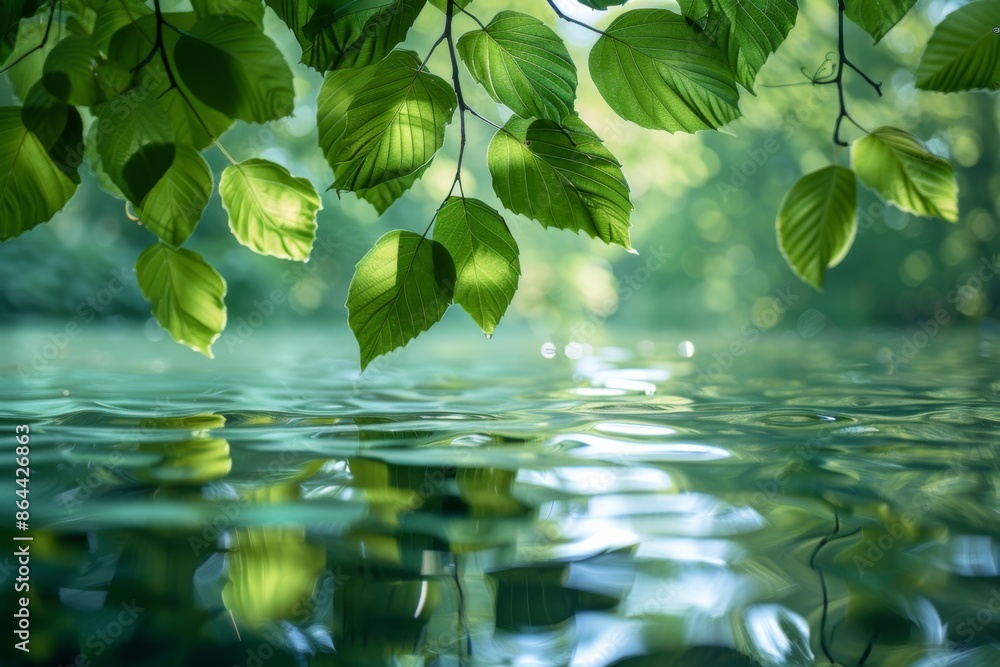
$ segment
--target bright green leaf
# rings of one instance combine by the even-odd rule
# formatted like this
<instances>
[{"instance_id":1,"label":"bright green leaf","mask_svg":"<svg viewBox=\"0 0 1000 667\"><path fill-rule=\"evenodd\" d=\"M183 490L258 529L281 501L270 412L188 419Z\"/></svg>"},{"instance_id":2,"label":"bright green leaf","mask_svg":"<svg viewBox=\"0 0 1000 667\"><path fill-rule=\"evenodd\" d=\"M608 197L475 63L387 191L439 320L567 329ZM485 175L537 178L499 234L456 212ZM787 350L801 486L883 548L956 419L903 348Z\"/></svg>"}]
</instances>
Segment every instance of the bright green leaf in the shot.
<instances>
[{"instance_id":1,"label":"bright green leaf","mask_svg":"<svg viewBox=\"0 0 1000 667\"><path fill-rule=\"evenodd\" d=\"M260 123L290 115L294 107L294 94L292 73L276 45L254 23L234 17L220 15L201 18L178 39L174 55L178 73L197 98L206 104L230 117Z\"/></svg>"},{"instance_id":2,"label":"bright green leaf","mask_svg":"<svg viewBox=\"0 0 1000 667\"><path fill-rule=\"evenodd\" d=\"M23 123L19 107L0 108L0 241L6 241L48 220L64 207L76 190L77 184L66 175L53 160L42 143Z\"/></svg>"},{"instance_id":3,"label":"bright green leaf","mask_svg":"<svg viewBox=\"0 0 1000 667\"><path fill-rule=\"evenodd\" d=\"M977 90L1000 90L1000 32L996 32L1000 24L1000 0L981 0L963 6L948 15L935 29L928 43L916 73L918 89L941 92L955 92Z\"/></svg>"},{"instance_id":4,"label":"bright green leaf","mask_svg":"<svg viewBox=\"0 0 1000 667\"><path fill-rule=\"evenodd\" d=\"M838 166L829 166L806 175L794 184L783 200L777 220L777 233L781 252L792 269L804 280L818 289L822 288L825 269L836 265L845 257L853 242L857 227L856 213L857 195L855 174L849 169Z\"/></svg>"},{"instance_id":5,"label":"bright green leaf","mask_svg":"<svg viewBox=\"0 0 1000 667\"><path fill-rule=\"evenodd\" d=\"M903 130L887 126L878 128L852 145L852 158L854 169L864 184L901 209L917 215L938 217L954 223L958 221L958 187L952 167L947 160L931 154L919 140Z\"/></svg>"},{"instance_id":6,"label":"bright green leaf","mask_svg":"<svg viewBox=\"0 0 1000 667\"><path fill-rule=\"evenodd\" d=\"M251 159L226 168L222 175L219 190L223 204L229 215L230 228L240 243L260 254L298 261L306 261L310 255L316 234L318 212L322 207L319 195L307 179L293 177L283 166L261 159Z\"/></svg>"},{"instance_id":7,"label":"bright green leaf","mask_svg":"<svg viewBox=\"0 0 1000 667\"><path fill-rule=\"evenodd\" d=\"M179 143L176 148L176 154L170 167L141 203L136 212L142 223L162 241L178 248L190 236L207 206L213 190L212 174L208 164L195 149Z\"/></svg>"},{"instance_id":8,"label":"bright green leaf","mask_svg":"<svg viewBox=\"0 0 1000 667\"><path fill-rule=\"evenodd\" d=\"M438 213L434 228L434 238L444 246L454 260L456 279L453 298L473 319L487 335L492 334L510 303L517 289L520 270L518 246L499 213L479 200L460 197L450 197Z\"/></svg>"},{"instance_id":9,"label":"bright green leaf","mask_svg":"<svg viewBox=\"0 0 1000 667\"><path fill-rule=\"evenodd\" d=\"M577 117L566 117L562 127L548 120L527 121L514 117L494 137L488 148L488 163L495 191L505 208L541 222L543 226L584 232L595 238L630 249L629 219L632 208L628 186L618 162L586 124Z\"/></svg>"},{"instance_id":10,"label":"bright green leaf","mask_svg":"<svg viewBox=\"0 0 1000 667\"><path fill-rule=\"evenodd\" d=\"M359 262L349 288L348 300L349 324L359 344L362 370L377 357L401 347L440 320L452 301L455 278L455 267L447 251L440 243L408 231L391 231L380 238L373 247Z\"/></svg>"},{"instance_id":11,"label":"bright green leaf","mask_svg":"<svg viewBox=\"0 0 1000 667\"><path fill-rule=\"evenodd\" d=\"M643 9L625 12L615 19L593 47L589 61L591 75L600 93L618 115L643 127L671 132L715 129L740 117L735 75L724 52L703 33L687 23L683 17L664 9Z\"/></svg>"},{"instance_id":12,"label":"bright green leaf","mask_svg":"<svg viewBox=\"0 0 1000 667\"><path fill-rule=\"evenodd\" d=\"M550 28L534 17L513 11L503 11L496 15L484 29L471 31L463 35L457 42L458 52L475 80L483 86L493 99L505 105L522 118L545 118L558 122L573 111L577 82L576 68L561 38Z\"/></svg>"},{"instance_id":13,"label":"bright green leaf","mask_svg":"<svg viewBox=\"0 0 1000 667\"><path fill-rule=\"evenodd\" d=\"M169 119L165 111L155 98L140 92L133 92L119 98L112 104L104 105L97 121L96 143L102 169L126 197L134 204L140 203L170 168L176 152L176 147Z\"/></svg>"},{"instance_id":14,"label":"bright green leaf","mask_svg":"<svg viewBox=\"0 0 1000 667\"><path fill-rule=\"evenodd\" d=\"M420 59L410 51L395 51L375 68L348 74L330 73L324 82L318 112L320 144L336 175L335 187L339 190L355 191L365 189L412 174L428 163L444 142L445 128L452 116L457 102L454 92L446 81L421 69ZM342 92L345 77L352 77L347 92ZM360 81L364 84L359 91L353 86ZM343 104L345 96L351 99Z\"/></svg>"},{"instance_id":15,"label":"bright green leaf","mask_svg":"<svg viewBox=\"0 0 1000 667\"><path fill-rule=\"evenodd\" d=\"M317 0L316 9L296 34L303 49L302 62L321 71L363 66L379 62L391 52L404 39L423 7L426 0Z\"/></svg>"},{"instance_id":16,"label":"bright green leaf","mask_svg":"<svg viewBox=\"0 0 1000 667\"><path fill-rule=\"evenodd\" d=\"M192 0L192 7L199 16L224 15L234 16L254 23L259 26L263 25L265 7L262 0Z\"/></svg>"},{"instance_id":17,"label":"bright green leaf","mask_svg":"<svg viewBox=\"0 0 1000 667\"><path fill-rule=\"evenodd\" d=\"M199 254L183 248L175 249L162 243L155 243L142 252L135 266L138 284L143 295L152 305L152 312L157 321L176 341L213 359L211 347L226 325L226 311L223 299L226 293L226 282Z\"/></svg>"},{"instance_id":18,"label":"bright green leaf","mask_svg":"<svg viewBox=\"0 0 1000 667\"><path fill-rule=\"evenodd\" d=\"M796 0L679 0L682 13L697 24L721 48L741 85L751 92L758 72L770 56L784 40L795 23L798 9Z\"/></svg>"},{"instance_id":19,"label":"bright green leaf","mask_svg":"<svg viewBox=\"0 0 1000 667\"><path fill-rule=\"evenodd\" d=\"M845 0L846 8L845 15L872 36L876 43L882 39L887 32L899 22L902 18L915 4L917 0Z\"/></svg>"},{"instance_id":20,"label":"bright green leaf","mask_svg":"<svg viewBox=\"0 0 1000 667\"><path fill-rule=\"evenodd\" d=\"M357 196L371 204L376 210L380 216L409 190L417 180L421 178L429 166L428 164L411 174L382 183L371 188L363 189L356 191Z\"/></svg>"}]
</instances>

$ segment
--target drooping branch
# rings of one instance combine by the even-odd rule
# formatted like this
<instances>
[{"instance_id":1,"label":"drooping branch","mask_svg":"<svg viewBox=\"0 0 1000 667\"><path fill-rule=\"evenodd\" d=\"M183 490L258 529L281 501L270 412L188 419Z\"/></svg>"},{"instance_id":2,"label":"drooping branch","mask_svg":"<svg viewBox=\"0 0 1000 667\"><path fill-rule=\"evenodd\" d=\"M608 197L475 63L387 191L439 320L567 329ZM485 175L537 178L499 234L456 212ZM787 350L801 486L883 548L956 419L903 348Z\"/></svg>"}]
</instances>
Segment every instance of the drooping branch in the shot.
<instances>
[{"instance_id":1,"label":"drooping branch","mask_svg":"<svg viewBox=\"0 0 1000 667\"><path fill-rule=\"evenodd\" d=\"M843 77L845 69L850 68L862 77L876 92L878 96L882 96L881 83L873 80L849 59L846 53L845 42L845 16L846 6L844 0L838 0L838 63L832 79L815 82L819 83L831 83L836 85L838 95L839 111L834 127L833 142L839 146L847 146L848 142L844 141L841 136L842 124L845 118L862 131L867 132L850 114L847 108L844 87Z\"/></svg>"}]
</instances>

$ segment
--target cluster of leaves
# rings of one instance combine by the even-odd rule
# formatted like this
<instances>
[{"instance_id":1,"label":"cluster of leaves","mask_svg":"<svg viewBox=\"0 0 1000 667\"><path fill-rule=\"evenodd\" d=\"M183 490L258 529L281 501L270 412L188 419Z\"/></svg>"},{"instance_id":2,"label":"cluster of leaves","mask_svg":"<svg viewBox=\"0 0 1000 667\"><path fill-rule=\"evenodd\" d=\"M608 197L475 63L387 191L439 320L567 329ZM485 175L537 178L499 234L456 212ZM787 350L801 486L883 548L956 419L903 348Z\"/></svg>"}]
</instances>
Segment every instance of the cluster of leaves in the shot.
<instances>
[{"instance_id":1,"label":"cluster of leaves","mask_svg":"<svg viewBox=\"0 0 1000 667\"><path fill-rule=\"evenodd\" d=\"M377 0L191 0L192 12L163 12L160 0L14 0L0 8L0 59L23 106L0 109L0 241L11 239L54 216L75 193L84 157L101 182L157 239L136 261L137 280L157 320L176 340L206 354L226 323L224 279L197 253L184 247L208 204L216 183L202 152L216 145L230 160L217 185L234 237L255 252L296 262L309 259L321 200L314 186L276 163L256 158L236 163L217 140L234 122L265 123L293 113L292 70L262 28L266 4L287 26L302 47L302 62L325 75L316 105L319 146L336 175L332 188L355 193L383 213L423 175L445 142L446 128L457 115L461 128L458 164L452 187L423 232L388 231L359 262L348 294L349 323L359 342L362 367L433 326L455 302L490 336L512 300L521 274L518 246L500 212L465 193L462 181L467 116L496 129L485 157L495 194L505 209L551 227L576 231L631 251L629 233L632 204L622 166L576 112L577 68L559 35L537 16L504 10L484 24L464 0ZM796 0L680 0L681 14L665 9L624 10L604 29L585 26L599 35L588 58L591 77L606 102L620 117L646 128L678 133L716 129L740 117L740 87L752 93L757 73L794 26L798 11ZM842 259L855 235L855 174L848 168L833 166L808 175L792 188L778 215L779 242L793 269L818 288L825 269ZM863 182L904 211L956 220L957 193L951 168L903 130L884 127L854 143L853 167ZM919 87L946 92L996 88L1000 75L1000 42L988 21L1000 14L1000 0L978 0L952 13L935 31L918 72ZM844 118L843 72L855 68L844 53L843 20L846 15L879 41L916 0L847 0L840 5L840 60L830 78L812 82L836 84L842 105L835 140ZM425 58L400 46L421 11L439 11L444 29ZM513 114L502 127L468 106L462 93L463 78L472 80ZM445 79L429 70L431 55L444 43L450 57L451 73ZM579 0L601 11L624 0ZM549 1L558 17L571 20Z\"/></svg>"}]
</instances>

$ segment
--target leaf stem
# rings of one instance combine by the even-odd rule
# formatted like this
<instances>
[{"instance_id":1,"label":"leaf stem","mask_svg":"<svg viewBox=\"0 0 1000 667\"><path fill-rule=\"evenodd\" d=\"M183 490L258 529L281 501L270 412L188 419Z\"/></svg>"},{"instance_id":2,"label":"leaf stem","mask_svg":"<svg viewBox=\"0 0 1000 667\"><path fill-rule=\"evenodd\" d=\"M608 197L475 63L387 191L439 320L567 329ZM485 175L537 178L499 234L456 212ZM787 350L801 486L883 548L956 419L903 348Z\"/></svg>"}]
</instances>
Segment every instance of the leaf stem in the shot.
<instances>
[{"instance_id":1,"label":"leaf stem","mask_svg":"<svg viewBox=\"0 0 1000 667\"><path fill-rule=\"evenodd\" d=\"M49 14L45 31L42 38L41 42L27 51L10 64L0 69L0 75L4 74L36 52L42 49L46 46L54 20L56 8L61 5L61 0L54 0L49 10Z\"/></svg>"},{"instance_id":2,"label":"leaf stem","mask_svg":"<svg viewBox=\"0 0 1000 667\"><path fill-rule=\"evenodd\" d=\"M605 32L589 24L569 16L562 11L557 5L554 0L547 0L550 6L559 18L568 22L585 28L600 35L604 35Z\"/></svg>"},{"instance_id":3,"label":"leaf stem","mask_svg":"<svg viewBox=\"0 0 1000 667\"><path fill-rule=\"evenodd\" d=\"M445 201L450 198L457 186L464 196L464 191L462 190L461 175L467 141L467 133L465 113L469 108L464 99L460 79L460 72L453 33L453 26L454 10L457 5L456 0L448 0L444 36L447 43L452 67L452 78L459 108L460 128L460 143L455 177Z\"/></svg>"}]
</instances>

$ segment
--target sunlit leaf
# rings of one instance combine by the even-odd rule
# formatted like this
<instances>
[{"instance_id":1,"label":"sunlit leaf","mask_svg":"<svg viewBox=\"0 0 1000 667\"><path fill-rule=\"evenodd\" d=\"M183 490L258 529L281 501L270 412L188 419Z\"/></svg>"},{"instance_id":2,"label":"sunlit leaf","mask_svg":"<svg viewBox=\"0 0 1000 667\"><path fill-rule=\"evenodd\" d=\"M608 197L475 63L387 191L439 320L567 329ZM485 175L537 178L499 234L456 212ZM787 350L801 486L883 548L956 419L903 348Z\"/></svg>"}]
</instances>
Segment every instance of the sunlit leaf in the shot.
<instances>
[{"instance_id":1,"label":"sunlit leaf","mask_svg":"<svg viewBox=\"0 0 1000 667\"><path fill-rule=\"evenodd\" d=\"M736 78L726 55L703 33L687 23L684 17L664 9L643 9L625 12L613 21L593 47L589 61L591 75L602 96L617 114L645 128L689 132L720 127L740 116Z\"/></svg>"},{"instance_id":2,"label":"sunlit leaf","mask_svg":"<svg viewBox=\"0 0 1000 667\"><path fill-rule=\"evenodd\" d=\"M445 128L452 116L457 103L454 91L446 81L421 69L420 59L410 51L395 51L375 68L344 75L338 72L327 75L318 111L318 123L320 127L320 144L336 175L335 188L353 191L369 188L413 173L428 163L444 142ZM359 91L354 85L363 80ZM345 105L344 96L351 98ZM343 83L350 76L350 83Z\"/></svg>"},{"instance_id":3,"label":"sunlit leaf","mask_svg":"<svg viewBox=\"0 0 1000 667\"><path fill-rule=\"evenodd\" d=\"M845 13L848 18L863 29L873 37L876 43L882 39L889 30L899 22L902 18L915 4L917 0L845 0L846 9Z\"/></svg>"},{"instance_id":4,"label":"sunlit leaf","mask_svg":"<svg viewBox=\"0 0 1000 667\"><path fill-rule=\"evenodd\" d=\"M402 346L440 320L452 301L455 278L454 264L445 248L438 242L408 231L391 231L380 238L373 247L359 262L350 285L347 303L349 314L348 322L359 343L362 369L366 367L377 357Z\"/></svg>"},{"instance_id":5,"label":"sunlit leaf","mask_svg":"<svg viewBox=\"0 0 1000 667\"><path fill-rule=\"evenodd\" d=\"M380 216L399 199L421 178L428 168L429 164L408 175L404 176L382 183L371 188L363 189L356 191L357 196L371 204L376 210Z\"/></svg>"},{"instance_id":6,"label":"sunlit leaf","mask_svg":"<svg viewBox=\"0 0 1000 667\"><path fill-rule=\"evenodd\" d=\"M165 110L155 99L141 92L134 92L116 100L117 104L105 104L97 121L97 150L101 159L101 168L133 204L141 202L168 170L173 161L176 151L172 129Z\"/></svg>"},{"instance_id":7,"label":"sunlit leaf","mask_svg":"<svg viewBox=\"0 0 1000 667\"><path fill-rule=\"evenodd\" d=\"M822 287L825 269L836 265L845 257L853 242L857 226L856 214L857 196L855 174L849 169L838 166L829 166L806 175L794 184L783 200L777 220L777 231L780 249L791 268L804 280L818 289Z\"/></svg>"},{"instance_id":8,"label":"sunlit leaf","mask_svg":"<svg viewBox=\"0 0 1000 667\"><path fill-rule=\"evenodd\" d=\"M453 299L467 312L486 334L492 334L510 303L517 289L520 270L518 246L499 213L479 200L451 196L438 213L434 228L434 238L446 248L454 261L456 278Z\"/></svg>"},{"instance_id":9,"label":"sunlit leaf","mask_svg":"<svg viewBox=\"0 0 1000 667\"><path fill-rule=\"evenodd\" d=\"M443 13L447 13L447 7L449 0L430 0L428 2ZM461 8L464 8L471 4L472 0L456 0L454 4Z\"/></svg>"},{"instance_id":10,"label":"sunlit leaf","mask_svg":"<svg viewBox=\"0 0 1000 667\"><path fill-rule=\"evenodd\" d=\"M294 105L294 94L292 73L276 45L252 22L230 16L202 17L178 39L174 55L179 75L199 100L230 117L260 123L291 115Z\"/></svg>"},{"instance_id":11,"label":"sunlit leaf","mask_svg":"<svg viewBox=\"0 0 1000 667\"><path fill-rule=\"evenodd\" d=\"M299 261L308 260L316 234L318 212L322 207L319 195L309 180L294 177L282 166L266 160L255 158L227 167L222 175L219 189L223 204L229 214L230 228L240 243L261 254Z\"/></svg>"},{"instance_id":12,"label":"sunlit leaf","mask_svg":"<svg viewBox=\"0 0 1000 667\"><path fill-rule=\"evenodd\" d=\"M141 17L150 15L154 12L140 0L118 0L107 3L97 14L92 38L93 42L103 54L108 55L112 37L120 30ZM150 33L151 36L156 33Z\"/></svg>"},{"instance_id":13,"label":"sunlit leaf","mask_svg":"<svg viewBox=\"0 0 1000 667\"><path fill-rule=\"evenodd\" d=\"M8 67L17 61L17 65L5 73L15 94L20 100L24 100L34 85L41 79L45 62L49 54L62 39L69 36L68 30L61 30L58 17L46 36L49 20L49 12L45 11L21 22L16 37L14 47L5 63Z\"/></svg>"},{"instance_id":14,"label":"sunlit leaf","mask_svg":"<svg viewBox=\"0 0 1000 667\"><path fill-rule=\"evenodd\" d=\"M211 346L221 333L226 324L226 311L223 299L226 292L225 280L198 254L185 248L175 249L162 243L156 243L144 250L139 257L135 267L138 284L144 297L152 303L152 312L157 321L176 341L212 358Z\"/></svg>"},{"instance_id":15,"label":"sunlit leaf","mask_svg":"<svg viewBox=\"0 0 1000 667\"><path fill-rule=\"evenodd\" d=\"M488 164L496 194L505 207L514 212L539 221L543 226L584 232L592 237L630 249L629 230L632 206L628 186L618 162L588 126L577 117L567 117L561 126L547 120L527 121L514 117L494 137L488 148Z\"/></svg>"},{"instance_id":16,"label":"sunlit leaf","mask_svg":"<svg viewBox=\"0 0 1000 667\"><path fill-rule=\"evenodd\" d=\"M404 39L423 7L425 0L355 0L348 2L341 0L317 0L315 10L296 33L303 50L302 62L321 71L362 66L379 62L391 52Z\"/></svg>"},{"instance_id":17,"label":"sunlit leaf","mask_svg":"<svg viewBox=\"0 0 1000 667\"><path fill-rule=\"evenodd\" d=\"M550 28L533 16L511 11L503 11L496 15L484 29L469 31L458 40L457 49L473 77L483 86L493 99L505 105L523 118L545 118L558 122L573 111L577 82L576 68L561 38Z\"/></svg>"},{"instance_id":18,"label":"sunlit leaf","mask_svg":"<svg viewBox=\"0 0 1000 667\"><path fill-rule=\"evenodd\" d=\"M863 183L903 210L918 215L938 217L954 223L958 221L958 188L953 169L948 161L929 152L919 140L903 130L887 126L878 128L852 145L852 158L854 169Z\"/></svg>"},{"instance_id":19,"label":"sunlit leaf","mask_svg":"<svg viewBox=\"0 0 1000 667\"><path fill-rule=\"evenodd\" d=\"M76 191L77 184L60 169L37 136L28 129L22 120L21 108L16 107L0 108L0 241L6 241L50 219L61 210Z\"/></svg>"},{"instance_id":20,"label":"sunlit leaf","mask_svg":"<svg viewBox=\"0 0 1000 667\"><path fill-rule=\"evenodd\" d=\"M1000 90L1000 31L1000 0L980 0L958 8L937 25L928 43L916 73L918 88L937 92L954 92L976 90Z\"/></svg>"},{"instance_id":21,"label":"sunlit leaf","mask_svg":"<svg viewBox=\"0 0 1000 667\"><path fill-rule=\"evenodd\" d=\"M576 0L581 4L589 8L596 10L605 10L610 7L624 5L627 0Z\"/></svg>"},{"instance_id":22,"label":"sunlit leaf","mask_svg":"<svg viewBox=\"0 0 1000 667\"><path fill-rule=\"evenodd\" d=\"M796 0L680 0L680 6L683 14L701 27L710 38L717 43L725 55L740 84L751 91L758 72L770 56L784 40L796 21L798 9Z\"/></svg>"},{"instance_id":23,"label":"sunlit leaf","mask_svg":"<svg viewBox=\"0 0 1000 667\"><path fill-rule=\"evenodd\" d=\"M141 203L136 212L142 223L161 240L175 247L180 246L192 233L208 203L213 190L212 174L208 164L195 149L185 145L177 145L174 159L170 167Z\"/></svg>"}]
</instances>

